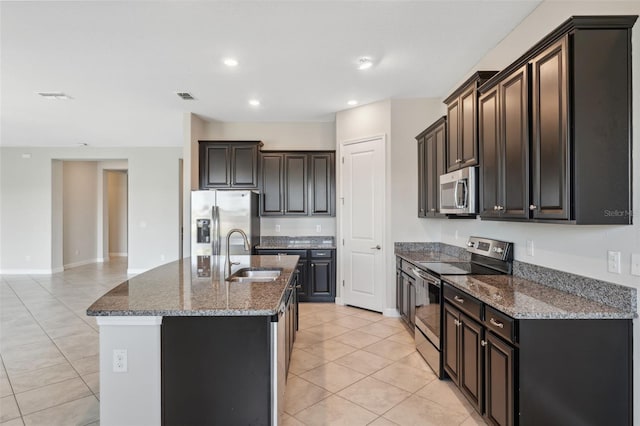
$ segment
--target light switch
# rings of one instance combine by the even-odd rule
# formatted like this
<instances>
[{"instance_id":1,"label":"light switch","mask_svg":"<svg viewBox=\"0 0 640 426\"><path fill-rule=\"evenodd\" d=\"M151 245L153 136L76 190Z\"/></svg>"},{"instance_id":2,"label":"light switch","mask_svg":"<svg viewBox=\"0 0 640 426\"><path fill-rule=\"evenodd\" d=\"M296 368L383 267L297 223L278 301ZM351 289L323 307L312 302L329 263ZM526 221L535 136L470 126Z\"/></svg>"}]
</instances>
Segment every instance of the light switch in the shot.
<instances>
[{"instance_id":1,"label":"light switch","mask_svg":"<svg viewBox=\"0 0 640 426\"><path fill-rule=\"evenodd\" d=\"M640 253L633 253L631 256L631 274L633 275L640 276Z\"/></svg>"}]
</instances>

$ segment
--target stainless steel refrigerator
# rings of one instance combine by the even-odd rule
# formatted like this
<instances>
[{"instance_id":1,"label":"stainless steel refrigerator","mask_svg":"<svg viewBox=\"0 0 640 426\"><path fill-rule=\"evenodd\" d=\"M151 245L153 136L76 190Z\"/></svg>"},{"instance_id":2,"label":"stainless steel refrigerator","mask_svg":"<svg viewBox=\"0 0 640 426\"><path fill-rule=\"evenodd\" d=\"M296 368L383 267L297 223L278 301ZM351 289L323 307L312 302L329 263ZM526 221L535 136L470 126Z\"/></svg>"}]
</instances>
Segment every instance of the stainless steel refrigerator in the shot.
<instances>
[{"instance_id":1,"label":"stainless steel refrigerator","mask_svg":"<svg viewBox=\"0 0 640 426\"><path fill-rule=\"evenodd\" d=\"M195 259L199 256L226 256L226 237L229 230L236 228L242 229L246 234L252 249L260 242L259 195L256 191L240 190L210 190L206 191L191 191L191 257ZM233 233L230 240L230 255L247 255L251 253L245 251L243 237L238 233Z\"/></svg>"}]
</instances>

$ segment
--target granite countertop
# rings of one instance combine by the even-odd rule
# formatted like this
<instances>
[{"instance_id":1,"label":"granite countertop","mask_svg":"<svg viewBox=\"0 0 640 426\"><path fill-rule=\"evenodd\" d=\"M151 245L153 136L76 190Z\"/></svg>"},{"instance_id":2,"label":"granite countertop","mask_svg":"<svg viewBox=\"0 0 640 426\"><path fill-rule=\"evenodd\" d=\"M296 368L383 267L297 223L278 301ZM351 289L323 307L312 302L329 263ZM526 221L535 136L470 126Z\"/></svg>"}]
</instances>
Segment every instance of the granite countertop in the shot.
<instances>
[{"instance_id":1,"label":"granite countertop","mask_svg":"<svg viewBox=\"0 0 640 426\"><path fill-rule=\"evenodd\" d=\"M229 282L224 280L224 257L216 256L198 257L201 263L199 269L196 258L186 258L163 265L133 277L117 286L94 302L87 310L88 316L268 316L276 314L287 286L297 265L298 256L243 256L231 256L233 261L240 261L241 265L234 265L232 271L247 267L272 268L281 268L282 272L279 278L270 282ZM200 272L203 260L209 267L209 274Z\"/></svg>"},{"instance_id":2,"label":"granite countertop","mask_svg":"<svg viewBox=\"0 0 640 426\"><path fill-rule=\"evenodd\" d=\"M526 279L508 275L475 275L457 276L449 275L441 278L452 286L464 291L500 311L514 318L521 319L631 319L635 318L635 312L628 312L576 295L552 288Z\"/></svg>"},{"instance_id":3,"label":"granite countertop","mask_svg":"<svg viewBox=\"0 0 640 426\"><path fill-rule=\"evenodd\" d=\"M330 236L308 237L287 237L263 236L260 243L256 248L259 249L336 249L334 237Z\"/></svg>"}]
</instances>

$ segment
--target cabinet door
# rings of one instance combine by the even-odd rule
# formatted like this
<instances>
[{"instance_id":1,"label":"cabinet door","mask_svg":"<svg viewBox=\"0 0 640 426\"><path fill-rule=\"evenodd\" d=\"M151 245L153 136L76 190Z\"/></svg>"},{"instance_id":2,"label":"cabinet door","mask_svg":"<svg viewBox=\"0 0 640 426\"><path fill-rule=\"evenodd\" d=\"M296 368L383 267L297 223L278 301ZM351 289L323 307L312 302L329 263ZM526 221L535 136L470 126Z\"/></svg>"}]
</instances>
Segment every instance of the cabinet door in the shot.
<instances>
[{"instance_id":1,"label":"cabinet door","mask_svg":"<svg viewBox=\"0 0 640 426\"><path fill-rule=\"evenodd\" d=\"M477 165L478 163L476 119L476 109L477 95L475 86L473 86L461 94L460 99L458 131L458 162L461 168Z\"/></svg>"},{"instance_id":2,"label":"cabinet door","mask_svg":"<svg viewBox=\"0 0 640 426\"><path fill-rule=\"evenodd\" d=\"M529 150L528 105L528 88L527 67L525 66L504 81L499 84L500 95L501 137L502 159L501 194L500 209L502 217L529 219Z\"/></svg>"},{"instance_id":3,"label":"cabinet door","mask_svg":"<svg viewBox=\"0 0 640 426\"><path fill-rule=\"evenodd\" d=\"M309 211L310 215L314 215L335 216L335 153L311 153L309 157L310 176L309 183Z\"/></svg>"},{"instance_id":4,"label":"cabinet door","mask_svg":"<svg viewBox=\"0 0 640 426\"><path fill-rule=\"evenodd\" d=\"M532 70L532 173L533 203L531 207L534 219L569 219L570 214L569 193L570 182L568 125L567 116L568 112L567 101L568 92L567 85L567 35L535 58L531 62Z\"/></svg>"},{"instance_id":5,"label":"cabinet door","mask_svg":"<svg viewBox=\"0 0 640 426\"><path fill-rule=\"evenodd\" d=\"M428 165L427 145L426 140L427 136L421 138L417 140L418 172L418 217L426 217L428 212L427 207L428 189L428 176L430 172Z\"/></svg>"},{"instance_id":6,"label":"cabinet door","mask_svg":"<svg viewBox=\"0 0 640 426\"><path fill-rule=\"evenodd\" d=\"M234 188L258 188L258 146L254 144L245 146L231 146L231 179L230 186Z\"/></svg>"},{"instance_id":7,"label":"cabinet door","mask_svg":"<svg viewBox=\"0 0 640 426\"><path fill-rule=\"evenodd\" d=\"M396 272L396 307L401 317L403 316L402 291L402 276L401 269L397 269Z\"/></svg>"},{"instance_id":8,"label":"cabinet door","mask_svg":"<svg viewBox=\"0 0 640 426\"><path fill-rule=\"evenodd\" d=\"M284 154L285 197L284 204L285 204L284 213L296 215L306 215L308 210L307 201L307 156L304 154Z\"/></svg>"},{"instance_id":9,"label":"cabinet door","mask_svg":"<svg viewBox=\"0 0 640 426\"><path fill-rule=\"evenodd\" d=\"M404 320L407 325L410 325L410 318L409 320L410 310L409 306L410 300L410 282L407 275L403 272L401 275L401 310L400 314L402 319Z\"/></svg>"},{"instance_id":10,"label":"cabinet door","mask_svg":"<svg viewBox=\"0 0 640 426\"><path fill-rule=\"evenodd\" d=\"M459 387L478 412L482 413L483 393L484 356L483 352L482 341L484 333L483 328L480 324L463 314L460 314L459 339L460 356L459 373Z\"/></svg>"},{"instance_id":11,"label":"cabinet door","mask_svg":"<svg viewBox=\"0 0 640 426\"><path fill-rule=\"evenodd\" d=\"M462 161L459 156L459 118L460 112L459 103L459 99L457 99L447 106L447 141L446 145L447 151L447 171L450 172L459 169Z\"/></svg>"},{"instance_id":12,"label":"cabinet door","mask_svg":"<svg viewBox=\"0 0 640 426\"><path fill-rule=\"evenodd\" d=\"M431 150L432 160L429 165L435 170L428 183L428 193L429 191L427 206L430 213L434 216L442 216L439 212L439 202L440 196L439 177L446 173L446 164L445 149L447 132L446 131L446 124L442 123L434 132L433 149Z\"/></svg>"},{"instance_id":13,"label":"cabinet door","mask_svg":"<svg viewBox=\"0 0 640 426\"><path fill-rule=\"evenodd\" d=\"M459 384L459 321L459 311L453 308L447 303L445 303L443 313L443 341L442 352L444 369L454 383L457 385Z\"/></svg>"},{"instance_id":14,"label":"cabinet door","mask_svg":"<svg viewBox=\"0 0 640 426\"><path fill-rule=\"evenodd\" d=\"M490 332L486 334L485 394L485 414L491 423L502 426L510 426L514 424L514 369L515 349L501 340Z\"/></svg>"},{"instance_id":15,"label":"cabinet door","mask_svg":"<svg viewBox=\"0 0 640 426\"><path fill-rule=\"evenodd\" d=\"M482 161L480 169L481 179L481 206L480 215L484 218L492 218L500 216L498 208L501 196L500 191L501 171L501 151L499 130L498 91L498 86L480 96L479 103L479 142L481 147Z\"/></svg>"},{"instance_id":16,"label":"cabinet door","mask_svg":"<svg viewBox=\"0 0 640 426\"><path fill-rule=\"evenodd\" d=\"M309 296L309 284L307 274L307 259L300 259L297 265L298 285L297 292L298 300L303 301L307 301Z\"/></svg>"},{"instance_id":17,"label":"cabinet door","mask_svg":"<svg viewBox=\"0 0 640 426\"><path fill-rule=\"evenodd\" d=\"M284 188L283 184L284 162L284 158L282 154L271 154L263 153L261 156L261 190L262 188L261 199L260 212L262 216L275 215L282 215L284 208Z\"/></svg>"},{"instance_id":18,"label":"cabinet door","mask_svg":"<svg viewBox=\"0 0 640 426\"><path fill-rule=\"evenodd\" d=\"M321 296L332 297L332 271L333 261L329 259L312 259L310 262L310 297Z\"/></svg>"},{"instance_id":19,"label":"cabinet door","mask_svg":"<svg viewBox=\"0 0 640 426\"><path fill-rule=\"evenodd\" d=\"M227 188L230 184L230 178L231 172L229 167L230 163L231 150L229 144L211 143L201 143L199 152L200 170L200 189L221 188Z\"/></svg>"}]
</instances>

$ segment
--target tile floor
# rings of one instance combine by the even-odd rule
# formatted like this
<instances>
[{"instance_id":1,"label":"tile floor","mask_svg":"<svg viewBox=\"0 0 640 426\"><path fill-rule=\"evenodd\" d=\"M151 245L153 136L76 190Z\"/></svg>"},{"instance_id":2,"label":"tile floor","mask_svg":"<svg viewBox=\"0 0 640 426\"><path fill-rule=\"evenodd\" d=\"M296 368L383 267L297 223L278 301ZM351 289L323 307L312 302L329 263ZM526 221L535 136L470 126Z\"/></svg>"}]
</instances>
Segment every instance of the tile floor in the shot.
<instances>
[{"instance_id":1,"label":"tile floor","mask_svg":"<svg viewBox=\"0 0 640 426\"><path fill-rule=\"evenodd\" d=\"M438 381L414 348L412 337L399 320L364 310L331 304L300 304L300 327L294 347L285 397L284 425L481 425L485 424L450 381ZM82 266L52 275L16 276L0 275L0 425L99 425L98 334L94 318L85 316L85 310L93 301L126 278L126 259L115 259L107 263Z\"/></svg>"}]
</instances>

